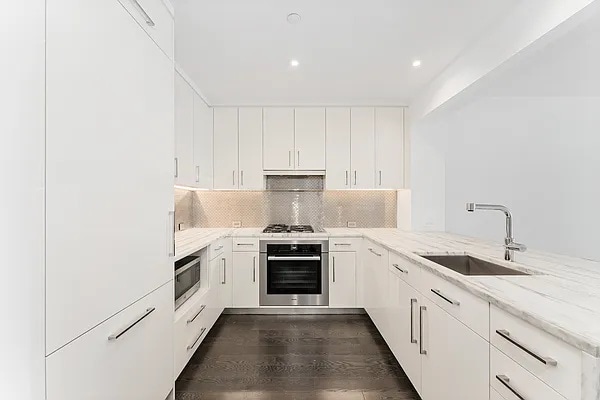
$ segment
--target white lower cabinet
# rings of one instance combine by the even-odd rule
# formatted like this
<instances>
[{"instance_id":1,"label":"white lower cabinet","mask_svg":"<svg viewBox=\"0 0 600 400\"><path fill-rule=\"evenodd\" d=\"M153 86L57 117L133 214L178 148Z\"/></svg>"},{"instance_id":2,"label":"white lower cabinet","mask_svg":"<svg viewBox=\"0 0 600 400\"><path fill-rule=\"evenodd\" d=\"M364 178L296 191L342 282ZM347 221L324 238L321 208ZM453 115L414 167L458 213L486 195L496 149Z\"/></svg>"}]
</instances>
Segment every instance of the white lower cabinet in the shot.
<instances>
[{"instance_id":1,"label":"white lower cabinet","mask_svg":"<svg viewBox=\"0 0 600 400\"><path fill-rule=\"evenodd\" d=\"M329 252L329 275L330 279L329 288L329 306L333 308L351 308L356 307L356 252Z\"/></svg>"},{"instance_id":2,"label":"white lower cabinet","mask_svg":"<svg viewBox=\"0 0 600 400\"><path fill-rule=\"evenodd\" d=\"M489 391L490 347L487 341L427 298L423 298L423 304L419 306L421 335L422 371L421 395L424 400L480 400L489 398Z\"/></svg>"},{"instance_id":3,"label":"white lower cabinet","mask_svg":"<svg viewBox=\"0 0 600 400\"><path fill-rule=\"evenodd\" d=\"M364 303L365 309L383 337L388 341L389 331L386 326L387 316L386 316L388 280L388 251L382 247L375 244L367 240L365 244L366 250L363 259L363 268L362 268L364 284Z\"/></svg>"},{"instance_id":4,"label":"white lower cabinet","mask_svg":"<svg viewBox=\"0 0 600 400\"><path fill-rule=\"evenodd\" d=\"M259 275L258 266L259 252L233 252L233 272L232 276L233 302L233 307L242 308L255 308L259 306Z\"/></svg>"},{"instance_id":5,"label":"white lower cabinet","mask_svg":"<svg viewBox=\"0 0 600 400\"><path fill-rule=\"evenodd\" d=\"M52 354L46 358L47 388L47 400L164 400L173 387L173 282L171 281Z\"/></svg>"}]
</instances>

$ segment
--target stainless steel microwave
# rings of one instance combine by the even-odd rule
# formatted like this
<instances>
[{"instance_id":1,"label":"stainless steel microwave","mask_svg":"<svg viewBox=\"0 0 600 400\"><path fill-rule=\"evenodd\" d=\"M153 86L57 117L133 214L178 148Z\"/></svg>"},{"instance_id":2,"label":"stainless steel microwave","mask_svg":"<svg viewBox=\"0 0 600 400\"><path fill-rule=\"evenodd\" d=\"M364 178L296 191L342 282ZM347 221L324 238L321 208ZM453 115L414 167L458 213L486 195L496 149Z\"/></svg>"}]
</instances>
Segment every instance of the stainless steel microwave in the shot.
<instances>
[{"instance_id":1,"label":"stainless steel microwave","mask_svg":"<svg viewBox=\"0 0 600 400\"><path fill-rule=\"evenodd\" d=\"M179 308L180 306L196 292L198 291L201 285L201 259L197 256L189 256L175 262L175 309Z\"/></svg>"}]
</instances>

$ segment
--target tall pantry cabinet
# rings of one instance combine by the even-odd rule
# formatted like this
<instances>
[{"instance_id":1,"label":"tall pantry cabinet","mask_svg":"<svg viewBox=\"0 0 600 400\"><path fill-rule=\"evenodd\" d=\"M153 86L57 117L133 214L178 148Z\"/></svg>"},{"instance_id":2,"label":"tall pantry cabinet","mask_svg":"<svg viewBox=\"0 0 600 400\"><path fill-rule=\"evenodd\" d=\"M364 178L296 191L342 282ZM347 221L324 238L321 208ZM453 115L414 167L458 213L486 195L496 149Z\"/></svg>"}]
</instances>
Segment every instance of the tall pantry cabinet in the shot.
<instances>
[{"instance_id":1,"label":"tall pantry cabinet","mask_svg":"<svg viewBox=\"0 0 600 400\"><path fill-rule=\"evenodd\" d=\"M32 183L32 198L21 192L21 201L39 201L28 210L27 218L38 218L27 225L33 238L44 237L45 244L32 249L33 255L27 257L29 264L26 291L20 290L19 297L33 303L24 313L35 312L37 324L28 324L30 338L20 362L28 383L20 386L17 398L50 400L92 399L165 400L173 388L173 262L174 106L173 13L163 0L46 0L13 5L17 16L27 16L23 23L39 36L28 44L32 51L41 43L37 57L29 57L41 74L23 68L24 79L37 79L45 74L45 80L24 104L31 105L29 120L32 127L13 125L25 131L19 137L30 144L25 166L32 171L31 180L23 179L24 186ZM13 393L3 382L2 393ZM38 145L45 141L45 154ZM18 150L19 142L9 144Z\"/></svg>"}]
</instances>

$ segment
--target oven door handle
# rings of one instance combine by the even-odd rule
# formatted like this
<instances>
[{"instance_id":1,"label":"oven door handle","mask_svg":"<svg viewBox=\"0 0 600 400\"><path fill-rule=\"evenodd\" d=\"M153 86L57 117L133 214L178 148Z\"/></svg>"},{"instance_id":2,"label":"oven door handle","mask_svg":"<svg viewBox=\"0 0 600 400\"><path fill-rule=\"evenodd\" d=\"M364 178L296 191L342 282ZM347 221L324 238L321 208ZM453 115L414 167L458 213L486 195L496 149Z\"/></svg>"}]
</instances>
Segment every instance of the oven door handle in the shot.
<instances>
[{"instance_id":1,"label":"oven door handle","mask_svg":"<svg viewBox=\"0 0 600 400\"><path fill-rule=\"evenodd\" d=\"M321 256L268 256L267 259L269 261L319 261L321 260Z\"/></svg>"}]
</instances>

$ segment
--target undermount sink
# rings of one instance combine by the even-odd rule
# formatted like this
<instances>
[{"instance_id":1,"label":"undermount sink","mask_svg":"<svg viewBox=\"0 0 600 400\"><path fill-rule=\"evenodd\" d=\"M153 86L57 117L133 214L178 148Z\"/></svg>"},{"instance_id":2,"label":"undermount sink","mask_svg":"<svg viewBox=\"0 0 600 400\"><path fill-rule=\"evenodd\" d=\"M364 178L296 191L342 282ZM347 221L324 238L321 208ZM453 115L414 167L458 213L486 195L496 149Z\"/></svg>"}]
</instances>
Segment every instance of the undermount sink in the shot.
<instances>
[{"instance_id":1,"label":"undermount sink","mask_svg":"<svg viewBox=\"0 0 600 400\"><path fill-rule=\"evenodd\" d=\"M515 275L529 275L529 274L521 271L509 268L486 261L467 255L422 255L420 256L449 269L464 275L477 276Z\"/></svg>"}]
</instances>

